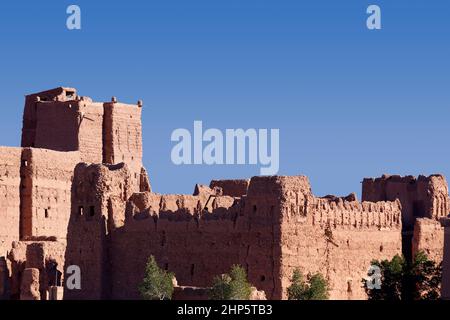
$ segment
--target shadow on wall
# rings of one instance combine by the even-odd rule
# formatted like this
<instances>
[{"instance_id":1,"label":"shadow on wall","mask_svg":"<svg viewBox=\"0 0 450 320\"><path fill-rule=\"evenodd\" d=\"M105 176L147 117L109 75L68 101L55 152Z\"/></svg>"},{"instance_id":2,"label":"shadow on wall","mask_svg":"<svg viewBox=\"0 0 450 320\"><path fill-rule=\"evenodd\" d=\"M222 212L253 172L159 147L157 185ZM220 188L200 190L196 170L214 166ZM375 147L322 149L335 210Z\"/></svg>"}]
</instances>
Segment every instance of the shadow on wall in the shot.
<instances>
[{"instance_id":1,"label":"shadow on wall","mask_svg":"<svg viewBox=\"0 0 450 320\"><path fill-rule=\"evenodd\" d=\"M450 218L448 218L443 221L443 225L445 226L444 251L443 264L442 291L442 298L446 300L450 300Z\"/></svg>"},{"instance_id":2,"label":"shadow on wall","mask_svg":"<svg viewBox=\"0 0 450 320\"><path fill-rule=\"evenodd\" d=\"M65 255L65 266L64 270L68 270L69 266L78 266L81 271L81 286L82 290L69 290L66 285L63 299L100 300L109 298L110 294L109 286L109 279L110 271L107 267L109 261L107 245L110 236L107 230L106 217L100 214L101 210L102 194L95 191L100 176L97 170L98 165L90 165L91 171L86 164L82 163L76 166L75 171L75 177L72 184L71 195L71 213L68 226L67 239L67 245Z\"/></svg>"},{"instance_id":3,"label":"shadow on wall","mask_svg":"<svg viewBox=\"0 0 450 320\"><path fill-rule=\"evenodd\" d=\"M0 257L0 300L6 300L10 298L10 290L9 286L10 282L9 272L8 270L7 261L5 257Z\"/></svg>"},{"instance_id":4,"label":"shadow on wall","mask_svg":"<svg viewBox=\"0 0 450 320\"><path fill-rule=\"evenodd\" d=\"M49 294L52 287L58 287L62 286L63 280L62 276L63 260L63 255L65 244L54 241L18 241L13 243L12 248L8 255L9 263L5 258L0 258L0 297L5 297L12 300L21 300L26 297L29 298L26 293L30 288L29 286L36 284L32 298L39 300L47 300L51 298ZM33 275L33 281L29 283L31 272Z\"/></svg>"}]
</instances>

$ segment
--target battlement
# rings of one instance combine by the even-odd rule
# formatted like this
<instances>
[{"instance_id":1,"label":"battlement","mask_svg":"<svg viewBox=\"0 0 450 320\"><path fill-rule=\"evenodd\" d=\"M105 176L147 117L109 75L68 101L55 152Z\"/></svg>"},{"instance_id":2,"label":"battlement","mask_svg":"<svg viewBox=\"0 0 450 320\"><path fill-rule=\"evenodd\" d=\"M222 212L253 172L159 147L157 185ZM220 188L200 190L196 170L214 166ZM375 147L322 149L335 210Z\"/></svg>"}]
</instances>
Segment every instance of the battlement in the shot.
<instances>
[{"instance_id":1,"label":"battlement","mask_svg":"<svg viewBox=\"0 0 450 320\"><path fill-rule=\"evenodd\" d=\"M76 100L79 98L77 94L77 90L75 88L63 87L59 87L57 88L48 90L36 93L26 95L26 99L33 99L33 100L37 98L41 101L71 101Z\"/></svg>"},{"instance_id":2,"label":"battlement","mask_svg":"<svg viewBox=\"0 0 450 320\"><path fill-rule=\"evenodd\" d=\"M351 194L345 197L339 197L331 195L323 197L317 197L312 194L311 188L307 177L278 177L278 183L281 189L281 206L282 218L288 223L300 223L320 226L321 228L344 226L342 227L359 229L368 228L398 228L401 224L401 204L399 200L370 202L370 201L359 202L355 194Z\"/></svg>"},{"instance_id":3,"label":"battlement","mask_svg":"<svg viewBox=\"0 0 450 320\"><path fill-rule=\"evenodd\" d=\"M394 201L398 198L402 205L402 218L405 232L414 228L415 219L420 218L428 218L437 220L448 215L450 208L450 203L448 195L448 185L444 176L437 174L426 177L422 175L418 177L410 176L403 177L396 175L393 176L385 175L379 178L367 178L362 181L362 200L374 202L381 201Z\"/></svg>"},{"instance_id":4,"label":"battlement","mask_svg":"<svg viewBox=\"0 0 450 320\"><path fill-rule=\"evenodd\" d=\"M444 176L440 174L433 174L429 176L421 175L418 176L418 177L410 175L406 176L396 175L389 175L385 174L380 177L370 178L364 178L364 181L381 182L386 182L386 181L402 183L409 183L413 184L419 182L427 182L438 183L438 184L442 183L442 180L446 180Z\"/></svg>"},{"instance_id":5,"label":"battlement","mask_svg":"<svg viewBox=\"0 0 450 320\"><path fill-rule=\"evenodd\" d=\"M113 164L124 162L128 164L132 172L134 191L139 191L141 168L142 170L142 136L141 113L142 104L141 100L136 105L120 103L113 97L111 102L93 102L91 98L79 96L76 89L62 87L26 96L23 120L22 139L22 147L43 148L58 151L79 151L83 162Z\"/></svg>"},{"instance_id":6,"label":"battlement","mask_svg":"<svg viewBox=\"0 0 450 320\"><path fill-rule=\"evenodd\" d=\"M200 190L197 185L195 195L164 195L148 192L134 193L128 201L126 214L127 220L141 221L150 218L156 223L161 219L167 219L174 222L181 221L206 219L227 220L246 215L256 217L261 213L275 213L277 219L305 223L322 227L342 227L359 229L370 228L401 228L401 201L358 202L354 194L344 197L329 196L321 198L312 195L307 177L280 177L255 177L249 180L248 193L238 197L218 195L211 189L204 186ZM223 184L215 182L210 184L221 191ZM260 201L264 197L269 203L273 202L274 206ZM275 212L275 207L280 210Z\"/></svg>"},{"instance_id":7,"label":"battlement","mask_svg":"<svg viewBox=\"0 0 450 320\"><path fill-rule=\"evenodd\" d=\"M341 198L338 202L327 199L319 198L309 198L306 213L313 225L318 225L324 228L330 226L335 228L341 226L348 228L364 229L365 228L375 228L379 229L388 228L401 228L401 204L399 200L392 202L388 201L372 202L344 201Z\"/></svg>"},{"instance_id":8,"label":"battlement","mask_svg":"<svg viewBox=\"0 0 450 320\"><path fill-rule=\"evenodd\" d=\"M210 186L211 189L217 188L217 187L222 189L223 193L223 195L227 195L233 197L240 197L247 194L250 182L250 180L248 179L241 179L239 180L215 180L211 181Z\"/></svg>"}]
</instances>

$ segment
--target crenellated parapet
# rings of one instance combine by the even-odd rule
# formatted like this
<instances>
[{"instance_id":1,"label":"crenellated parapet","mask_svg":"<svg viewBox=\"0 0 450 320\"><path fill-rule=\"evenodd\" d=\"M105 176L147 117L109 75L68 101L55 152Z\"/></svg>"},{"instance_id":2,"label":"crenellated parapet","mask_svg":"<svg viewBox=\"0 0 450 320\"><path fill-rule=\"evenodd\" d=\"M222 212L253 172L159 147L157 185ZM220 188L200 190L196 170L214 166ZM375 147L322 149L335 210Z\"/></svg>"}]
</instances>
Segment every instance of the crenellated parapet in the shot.
<instances>
[{"instance_id":1,"label":"crenellated parapet","mask_svg":"<svg viewBox=\"0 0 450 320\"><path fill-rule=\"evenodd\" d=\"M391 202L364 202L352 201L354 202L342 201L334 202L327 199L315 198L309 198L308 205L306 211L311 223L322 227L329 226L337 227L342 226L348 228L362 229L367 228L396 228L401 227L401 205L399 201Z\"/></svg>"},{"instance_id":2,"label":"crenellated parapet","mask_svg":"<svg viewBox=\"0 0 450 320\"><path fill-rule=\"evenodd\" d=\"M437 220L448 215L450 211L449 193L447 181L443 175L436 174L427 177L422 175L417 177L409 176L404 177L396 175L391 176L385 175L379 178L365 178L362 183L362 200L375 202L380 201L391 201L400 200L402 207L402 216L404 231L411 231L414 227L415 219L420 218L428 218Z\"/></svg>"}]
</instances>

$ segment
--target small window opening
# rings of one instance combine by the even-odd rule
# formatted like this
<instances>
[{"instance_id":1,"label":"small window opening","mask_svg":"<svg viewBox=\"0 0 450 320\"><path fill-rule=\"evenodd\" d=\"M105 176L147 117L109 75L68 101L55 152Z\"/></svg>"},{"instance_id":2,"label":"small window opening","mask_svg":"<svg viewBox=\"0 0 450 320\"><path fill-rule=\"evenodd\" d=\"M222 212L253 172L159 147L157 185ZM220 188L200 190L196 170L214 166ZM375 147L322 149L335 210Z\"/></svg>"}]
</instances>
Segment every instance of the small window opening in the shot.
<instances>
[{"instance_id":1,"label":"small window opening","mask_svg":"<svg viewBox=\"0 0 450 320\"><path fill-rule=\"evenodd\" d=\"M74 97L75 93L74 91L67 91L66 93L66 97L69 98L69 99Z\"/></svg>"},{"instance_id":2,"label":"small window opening","mask_svg":"<svg viewBox=\"0 0 450 320\"><path fill-rule=\"evenodd\" d=\"M352 292L352 282L353 281L349 280L347 282L347 293L351 294Z\"/></svg>"},{"instance_id":3,"label":"small window opening","mask_svg":"<svg viewBox=\"0 0 450 320\"><path fill-rule=\"evenodd\" d=\"M91 217L95 216L95 208L94 206L90 206L89 211L89 216Z\"/></svg>"}]
</instances>

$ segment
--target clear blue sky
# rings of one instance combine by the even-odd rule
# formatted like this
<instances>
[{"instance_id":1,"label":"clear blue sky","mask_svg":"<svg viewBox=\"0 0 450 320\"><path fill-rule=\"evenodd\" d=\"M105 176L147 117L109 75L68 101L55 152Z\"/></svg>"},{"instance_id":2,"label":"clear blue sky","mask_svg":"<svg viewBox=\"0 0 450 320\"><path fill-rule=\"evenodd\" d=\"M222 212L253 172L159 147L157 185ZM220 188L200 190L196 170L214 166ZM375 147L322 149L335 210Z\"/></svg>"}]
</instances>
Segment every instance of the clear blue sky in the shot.
<instances>
[{"instance_id":1,"label":"clear blue sky","mask_svg":"<svg viewBox=\"0 0 450 320\"><path fill-rule=\"evenodd\" d=\"M19 146L24 94L64 85L78 88L80 94L107 101L114 95L124 102L134 102L143 98L144 159L155 191L165 193L192 193L195 182L206 183L213 178L249 177L259 174L259 166L174 166L170 160L171 132L177 128L192 128L193 120L202 120L207 128L280 128L280 175L309 175L314 192L318 195L360 192L360 181L367 176L378 176L384 173L401 174L442 173L450 177L449 121L450 113L450 1L444 0L340 0L291 1L285 0L202 0L118 1L56 0L51 1L2 1L0 8L0 145ZM378 4L382 10L382 31L370 31L365 27L366 9L369 4ZM68 31L65 26L68 4L78 4L82 10L82 31Z\"/></svg>"}]
</instances>

